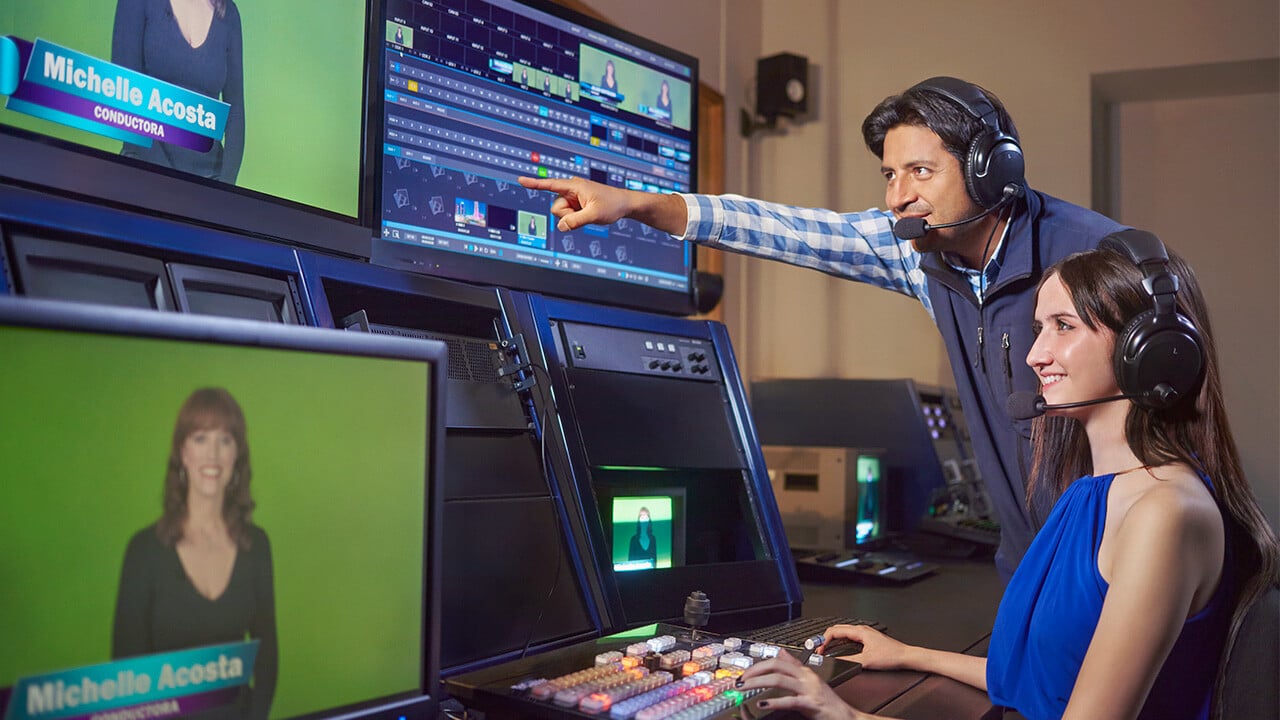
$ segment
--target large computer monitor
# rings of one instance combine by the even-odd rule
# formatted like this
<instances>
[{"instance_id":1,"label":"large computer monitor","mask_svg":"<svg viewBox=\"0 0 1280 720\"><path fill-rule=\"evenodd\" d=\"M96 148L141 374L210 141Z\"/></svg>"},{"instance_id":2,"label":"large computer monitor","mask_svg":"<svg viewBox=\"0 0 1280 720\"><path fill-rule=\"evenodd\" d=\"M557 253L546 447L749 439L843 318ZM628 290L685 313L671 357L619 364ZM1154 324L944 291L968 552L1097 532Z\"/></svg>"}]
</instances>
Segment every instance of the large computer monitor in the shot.
<instances>
[{"instance_id":1,"label":"large computer monitor","mask_svg":"<svg viewBox=\"0 0 1280 720\"><path fill-rule=\"evenodd\" d=\"M376 171L378 214L372 257L373 262L482 284L540 291L552 295L676 314L692 313L692 246L632 220L561 233L550 213L553 194L527 190L516 183L516 177L587 178L611 185L656 193L693 190L696 186L698 61L694 58L541 0L379 0L382 50L371 62L379 67L377 94L381 146Z\"/></svg>"},{"instance_id":2,"label":"large computer monitor","mask_svg":"<svg viewBox=\"0 0 1280 720\"><path fill-rule=\"evenodd\" d=\"M433 718L438 697L439 501L445 348L440 343L272 324L9 297L0 301L0 457L4 457L0 574L0 703L5 718L140 717L298 718L321 717Z\"/></svg>"},{"instance_id":3,"label":"large computer monitor","mask_svg":"<svg viewBox=\"0 0 1280 720\"><path fill-rule=\"evenodd\" d=\"M211 1L203 12L177 12L168 0L43 0L39 2L8 2L0 6L0 158L0 184L32 186L252 234L367 257L370 232L362 211L367 3L362 0L326 2L322 13L309 3Z\"/></svg>"}]
</instances>

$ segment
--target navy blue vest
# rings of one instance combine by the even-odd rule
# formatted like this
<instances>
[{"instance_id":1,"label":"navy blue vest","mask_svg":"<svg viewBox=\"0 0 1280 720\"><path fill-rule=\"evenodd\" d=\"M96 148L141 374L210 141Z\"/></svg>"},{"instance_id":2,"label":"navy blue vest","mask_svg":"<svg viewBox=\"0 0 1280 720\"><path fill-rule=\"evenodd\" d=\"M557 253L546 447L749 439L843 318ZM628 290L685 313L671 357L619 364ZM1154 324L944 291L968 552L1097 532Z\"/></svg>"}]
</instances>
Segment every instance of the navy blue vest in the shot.
<instances>
[{"instance_id":1,"label":"navy blue vest","mask_svg":"<svg viewBox=\"0 0 1280 720\"><path fill-rule=\"evenodd\" d=\"M1010 392L1038 390L1038 379L1025 362L1033 340L1031 328L1037 286L1045 268L1073 253L1094 248L1106 236L1125 227L1095 212L1031 190L1010 221L1000 272L994 284L986 289L986 302L980 307L967 278L949 266L937 252L921 258L935 319L945 343L980 471L1002 529L1001 544L995 561L1006 581L1026 551L1039 524L1025 508L1025 489L1030 467L1030 421L1014 421L1006 414L1005 405Z\"/></svg>"}]
</instances>

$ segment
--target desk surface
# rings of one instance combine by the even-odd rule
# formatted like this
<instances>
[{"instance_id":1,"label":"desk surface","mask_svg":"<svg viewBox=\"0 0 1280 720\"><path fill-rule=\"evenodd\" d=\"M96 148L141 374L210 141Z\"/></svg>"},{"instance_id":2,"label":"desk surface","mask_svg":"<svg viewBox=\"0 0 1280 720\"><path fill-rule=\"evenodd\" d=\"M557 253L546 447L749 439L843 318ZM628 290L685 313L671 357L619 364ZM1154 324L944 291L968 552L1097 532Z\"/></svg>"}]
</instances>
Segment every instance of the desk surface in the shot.
<instances>
[{"instance_id":1,"label":"desk surface","mask_svg":"<svg viewBox=\"0 0 1280 720\"><path fill-rule=\"evenodd\" d=\"M968 561L935 561L941 566L937 573L905 586L813 583L801 584L804 595L803 616L839 615L856 617L883 624L892 636L910 644L951 651L985 654L985 643L993 624L1003 585L991 559ZM865 671L837 688L837 694L860 710L904 718L980 718L991 707L984 693L955 681L915 672Z\"/></svg>"}]
</instances>

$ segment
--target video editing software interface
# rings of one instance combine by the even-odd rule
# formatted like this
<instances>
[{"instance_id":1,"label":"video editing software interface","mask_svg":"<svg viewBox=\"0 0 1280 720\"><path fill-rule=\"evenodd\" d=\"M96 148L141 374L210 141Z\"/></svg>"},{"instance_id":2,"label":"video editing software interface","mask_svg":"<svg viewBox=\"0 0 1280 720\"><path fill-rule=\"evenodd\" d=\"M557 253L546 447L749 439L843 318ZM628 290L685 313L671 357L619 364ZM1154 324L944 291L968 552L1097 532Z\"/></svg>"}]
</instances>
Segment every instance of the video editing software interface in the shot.
<instances>
[{"instance_id":1,"label":"video editing software interface","mask_svg":"<svg viewBox=\"0 0 1280 720\"><path fill-rule=\"evenodd\" d=\"M323 716L428 718L438 679L438 641L430 623L439 588L433 588L433 467L437 465L438 344L347 333L18 298L0 298L0 427L0 457L5 458L0 506L14 510L0 526L0 638L0 712L6 720L84 717L302 718Z\"/></svg>"},{"instance_id":2,"label":"video editing software interface","mask_svg":"<svg viewBox=\"0 0 1280 720\"><path fill-rule=\"evenodd\" d=\"M586 178L614 186L655 193L694 190L696 60L646 49L601 31L565 19L550 5L547 12L508 0L387 0L382 75L385 88L383 100L380 239L375 239L374 261L380 263L378 242L423 249L409 255L426 268L450 262L439 253L460 254L489 262L467 280L502 279L498 265L532 268L688 294L692 254L687 244L637 222L624 220L607 227L590 226L563 234L549 210L554 194L524 189L516 177Z\"/></svg>"}]
</instances>

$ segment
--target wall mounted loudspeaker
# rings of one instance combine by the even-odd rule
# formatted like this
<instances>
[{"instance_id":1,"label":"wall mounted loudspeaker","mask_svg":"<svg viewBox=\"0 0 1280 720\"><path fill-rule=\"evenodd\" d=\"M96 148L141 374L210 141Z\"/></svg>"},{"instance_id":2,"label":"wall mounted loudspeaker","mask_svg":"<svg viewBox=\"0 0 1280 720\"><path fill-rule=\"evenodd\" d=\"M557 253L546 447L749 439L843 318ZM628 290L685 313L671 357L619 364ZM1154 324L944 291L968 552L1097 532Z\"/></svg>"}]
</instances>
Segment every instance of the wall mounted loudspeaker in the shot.
<instances>
[{"instance_id":1,"label":"wall mounted loudspeaker","mask_svg":"<svg viewBox=\"0 0 1280 720\"><path fill-rule=\"evenodd\" d=\"M809 93L808 61L805 57L789 53L782 53L757 59L756 114L766 122L775 122L779 116L793 118L807 114L809 105Z\"/></svg>"},{"instance_id":2,"label":"wall mounted loudspeaker","mask_svg":"<svg viewBox=\"0 0 1280 720\"><path fill-rule=\"evenodd\" d=\"M750 136L756 129L775 129L779 117L794 118L805 116L809 112L811 91L808 61L806 57L789 53L782 53L757 59L756 91L756 107L753 115L742 110L742 136Z\"/></svg>"}]
</instances>

